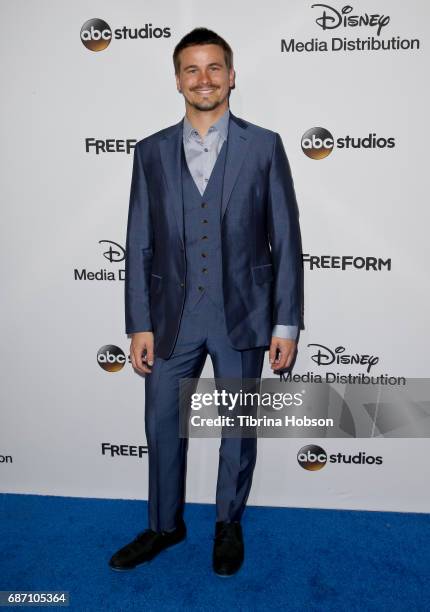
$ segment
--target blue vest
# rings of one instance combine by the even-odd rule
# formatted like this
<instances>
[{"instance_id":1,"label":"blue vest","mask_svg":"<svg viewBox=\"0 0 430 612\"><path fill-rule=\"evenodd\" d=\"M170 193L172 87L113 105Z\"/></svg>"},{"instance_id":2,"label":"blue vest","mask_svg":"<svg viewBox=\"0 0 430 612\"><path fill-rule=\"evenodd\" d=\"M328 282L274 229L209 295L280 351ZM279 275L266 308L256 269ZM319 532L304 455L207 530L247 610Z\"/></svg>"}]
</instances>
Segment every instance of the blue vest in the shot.
<instances>
[{"instance_id":1,"label":"blue vest","mask_svg":"<svg viewBox=\"0 0 430 612\"><path fill-rule=\"evenodd\" d=\"M222 264L221 243L221 206L227 142L224 141L203 194L201 195L188 168L183 145L182 146L182 189L184 208L184 221L185 249L187 269L186 276L186 297L184 311L191 311L200 301L204 293L219 308L223 310Z\"/></svg>"}]
</instances>

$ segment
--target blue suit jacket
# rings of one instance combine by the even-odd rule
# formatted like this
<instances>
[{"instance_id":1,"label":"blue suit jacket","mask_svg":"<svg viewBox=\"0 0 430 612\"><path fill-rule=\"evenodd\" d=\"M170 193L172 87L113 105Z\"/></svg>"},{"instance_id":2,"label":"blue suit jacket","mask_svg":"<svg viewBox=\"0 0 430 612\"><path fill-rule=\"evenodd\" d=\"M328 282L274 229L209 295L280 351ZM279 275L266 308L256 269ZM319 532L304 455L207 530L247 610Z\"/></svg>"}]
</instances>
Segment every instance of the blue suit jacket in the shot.
<instances>
[{"instance_id":1,"label":"blue suit jacket","mask_svg":"<svg viewBox=\"0 0 430 612\"><path fill-rule=\"evenodd\" d=\"M248 122L230 113L230 117L221 210L221 225L223 292L227 329L231 343L238 350L270 345L273 323L301 326L302 304L302 267L300 234L297 204L288 160L279 134ZM182 121L147 137L137 143L134 156L127 229L125 269L125 307L126 333L154 330L156 356L167 358L171 355L179 329L185 297L186 269L181 173Z\"/></svg>"}]
</instances>

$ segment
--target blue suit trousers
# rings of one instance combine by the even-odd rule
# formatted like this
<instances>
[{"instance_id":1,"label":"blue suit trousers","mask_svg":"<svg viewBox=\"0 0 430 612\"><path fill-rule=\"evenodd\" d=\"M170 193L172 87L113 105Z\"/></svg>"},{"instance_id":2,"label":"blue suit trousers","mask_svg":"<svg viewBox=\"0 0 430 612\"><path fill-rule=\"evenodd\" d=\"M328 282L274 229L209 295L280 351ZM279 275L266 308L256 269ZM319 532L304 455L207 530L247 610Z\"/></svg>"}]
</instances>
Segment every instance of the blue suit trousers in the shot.
<instances>
[{"instance_id":1,"label":"blue suit trousers","mask_svg":"<svg viewBox=\"0 0 430 612\"><path fill-rule=\"evenodd\" d=\"M148 499L149 527L155 531L170 531L174 529L183 514L185 499L185 482L188 439L179 437L179 379L184 378L200 378L208 353L212 361L215 378L245 378L260 379L262 371L265 349L261 347L243 350L233 348L226 331L224 310L214 303L207 294L203 293L202 297L192 309L185 303L178 336L173 352L168 360L155 356L152 372L145 378L145 425L148 448L149 472L149 490ZM216 493L216 521L241 521L251 486L256 457L257 438L226 438L221 438Z\"/></svg>"}]
</instances>

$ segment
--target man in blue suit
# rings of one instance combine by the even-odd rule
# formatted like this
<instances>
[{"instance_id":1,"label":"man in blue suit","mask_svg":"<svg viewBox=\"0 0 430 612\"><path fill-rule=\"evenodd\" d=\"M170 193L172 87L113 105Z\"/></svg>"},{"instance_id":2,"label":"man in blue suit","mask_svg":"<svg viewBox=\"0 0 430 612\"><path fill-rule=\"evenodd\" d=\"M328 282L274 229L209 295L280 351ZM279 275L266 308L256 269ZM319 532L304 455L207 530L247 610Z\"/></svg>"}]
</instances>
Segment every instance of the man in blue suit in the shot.
<instances>
[{"instance_id":1,"label":"man in blue suit","mask_svg":"<svg viewBox=\"0 0 430 612\"><path fill-rule=\"evenodd\" d=\"M300 234L297 207L289 165L279 134L236 117L229 109L229 95L235 84L232 49L218 34L204 28L196 28L179 42L173 53L177 90L184 96L186 113L180 122L138 141L135 149L127 230L125 296L126 332L132 336L130 352L133 368L145 375L145 420L149 465L149 527L111 557L110 566L119 570L130 569L185 539L186 529L183 519L187 440L179 436L179 379L199 378L208 353L212 361L215 378L260 379L266 349L273 371L288 368L294 357L301 318L302 274ZM256 456L256 438L221 439L216 497L216 520L212 563L214 571L221 576L233 575L243 563L244 549L241 520L251 485Z\"/></svg>"}]
</instances>

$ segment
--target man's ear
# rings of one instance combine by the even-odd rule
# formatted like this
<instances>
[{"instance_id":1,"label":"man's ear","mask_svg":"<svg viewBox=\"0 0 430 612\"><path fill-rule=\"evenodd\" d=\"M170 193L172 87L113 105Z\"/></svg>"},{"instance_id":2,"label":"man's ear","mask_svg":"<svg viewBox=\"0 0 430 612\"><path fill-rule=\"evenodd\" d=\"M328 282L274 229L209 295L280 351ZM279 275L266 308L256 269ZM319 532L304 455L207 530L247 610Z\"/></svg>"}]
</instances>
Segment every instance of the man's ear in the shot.
<instances>
[{"instance_id":1,"label":"man's ear","mask_svg":"<svg viewBox=\"0 0 430 612\"><path fill-rule=\"evenodd\" d=\"M234 69L232 67L230 70L229 80L230 78L230 86L232 89L235 88L235 82L236 74Z\"/></svg>"}]
</instances>

